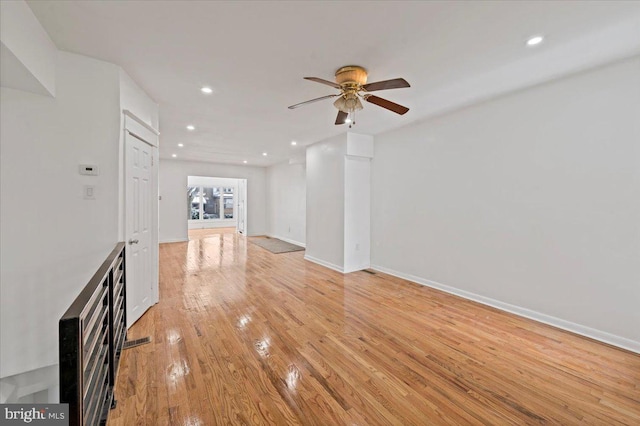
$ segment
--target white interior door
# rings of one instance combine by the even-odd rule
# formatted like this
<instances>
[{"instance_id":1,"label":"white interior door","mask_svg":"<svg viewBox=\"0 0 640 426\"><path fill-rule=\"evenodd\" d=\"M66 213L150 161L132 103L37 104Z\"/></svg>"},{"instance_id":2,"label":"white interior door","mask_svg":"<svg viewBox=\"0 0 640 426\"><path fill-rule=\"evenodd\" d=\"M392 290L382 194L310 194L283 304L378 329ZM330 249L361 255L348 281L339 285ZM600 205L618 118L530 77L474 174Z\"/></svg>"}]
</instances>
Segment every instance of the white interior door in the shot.
<instances>
[{"instance_id":1,"label":"white interior door","mask_svg":"<svg viewBox=\"0 0 640 426\"><path fill-rule=\"evenodd\" d=\"M152 229L153 225L153 204L157 199L154 188L153 169L156 165L153 158L155 148L127 131L125 137L125 223L127 247L126 251L127 315L127 327L139 319L157 300L154 275L154 253L152 249L153 239Z\"/></svg>"}]
</instances>

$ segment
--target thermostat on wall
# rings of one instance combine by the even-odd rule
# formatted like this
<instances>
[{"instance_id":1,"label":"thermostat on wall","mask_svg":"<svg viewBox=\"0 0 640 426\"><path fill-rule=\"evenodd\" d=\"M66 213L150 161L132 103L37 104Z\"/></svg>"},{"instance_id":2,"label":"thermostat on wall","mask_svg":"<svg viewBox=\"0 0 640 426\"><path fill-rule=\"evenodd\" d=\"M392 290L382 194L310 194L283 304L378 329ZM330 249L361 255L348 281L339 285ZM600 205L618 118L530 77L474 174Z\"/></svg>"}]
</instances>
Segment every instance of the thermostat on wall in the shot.
<instances>
[{"instance_id":1,"label":"thermostat on wall","mask_svg":"<svg viewBox=\"0 0 640 426\"><path fill-rule=\"evenodd\" d=\"M83 175L88 175L97 176L99 173L98 166L96 165L90 165L84 164L79 166L79 173Z\"/></svg>"}]
</instances>

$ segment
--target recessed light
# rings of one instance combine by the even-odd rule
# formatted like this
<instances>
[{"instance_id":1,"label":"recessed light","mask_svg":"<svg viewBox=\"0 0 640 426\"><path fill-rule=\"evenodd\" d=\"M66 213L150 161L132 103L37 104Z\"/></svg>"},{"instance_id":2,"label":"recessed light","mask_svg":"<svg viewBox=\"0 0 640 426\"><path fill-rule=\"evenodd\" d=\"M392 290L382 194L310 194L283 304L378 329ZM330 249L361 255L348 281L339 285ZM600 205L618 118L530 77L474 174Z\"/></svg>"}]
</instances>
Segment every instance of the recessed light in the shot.
<instances>
[{"instance_id":1,"label":"recessed light","mask_svg":"<svg viewBox=\"0 0 640 426\"><path fill-rule=\"evenodd\" d=\"M172 157L175 158L177 157L177 154L172 154Z\"/></svg>"},{"instance_id":2,"label":"recessed light","mask_svg":"<svg viewBox=\"0 0 640 426\"><path fill-rule=\"evenodd\" d=\"M296 141L292 141L291 144L292 146L296 146L297 144L297 142Z\"/></svg>"},{"instance_id":3,"label":"recessed light","mask_svg":"<svg viewBox=\"0 0 640 426\"><path fill-rule=\"evenodd\" d=\"M188 130L192 131L196 129L195 128L193 125L188 125L186 126L187 130Z\"/></svg>"},{"instance_id":4,"label":"recessed light","mask_svg":"<svg viewBox=\"0 0 640 426\"><path fill-rule=\"evenodd\" d=\"M263 156L267 156L267 152L263 152L262 154Z\"/></svg>"},{"instance_id":5,"label":"recessed light","mask_svg":"<svg viewBox=\"0 0 640 426\"><path fill-rule=\"evenodd\" d=\"M353 121L349 118L346 118L344 122L346 123L350 123Z\"/></svg>"},{"instance_id":6,"label":"recessed light","mask_svg":"<svg viewBox=\"0 0 640 426\"><path fill-rule=\"evenodd\" d=\"M243 163L246 164L247 164L247 160L243 160Z\"/></svg>"},{"instance_id":7,"label":"recessed light","mask_svg":"<svg viewBox=\"0 0 640 426\"><path fill-rule=\"evenodd\" d=\"M182 143L178 143L178 147L184 147L184 144Z\"/></svg>"},{"instance_id":8,"label":"recessed light","mask_svg":"<svg viewBox=\"0 0 640 426\"><path fill-rule=\"evenodd\" d=\"M528 39L526 43L528 47L529 46L535 46L541 43L544 39L544 37L540 35L536 36L533 36Z\"/></svg>"},{"instance_id":9,"label":"recessed light","mask_svg":"<svg viewBox=\"0 0 640 426\"><path fill-rule=\"evenodd\" d=\"M209 87L205 87L207 86L201 88L201 92L206 93L204 94L209 94L213 93L213 89Z\"/></svg>"}]
</instances>

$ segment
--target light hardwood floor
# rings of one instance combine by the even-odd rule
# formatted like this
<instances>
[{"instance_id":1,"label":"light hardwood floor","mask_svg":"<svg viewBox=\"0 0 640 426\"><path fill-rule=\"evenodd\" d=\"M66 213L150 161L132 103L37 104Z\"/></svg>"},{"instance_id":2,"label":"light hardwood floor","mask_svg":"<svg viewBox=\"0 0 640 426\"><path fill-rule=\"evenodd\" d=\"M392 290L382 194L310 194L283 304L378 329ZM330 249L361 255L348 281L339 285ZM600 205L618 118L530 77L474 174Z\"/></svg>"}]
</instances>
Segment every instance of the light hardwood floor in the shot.
<instances>
[{"instance_id":1,"label":"light hardwood floor","mask_svg":"<svg viewBox=\"0 0 640 426\"><path fill-rule=\"evenodd\" d=\"M274 255L230 231L192 231L190 242L160 245L160 301L130 329L129 339L152 336L152 343L124 351L116 388L117 408L111 411L108 425L205 425L240 424L306 425L557 424L640 425L640 356L438 291L383 274L360 272L344 275L303 260L304 251Z\"/></svg>"}]
</instances>

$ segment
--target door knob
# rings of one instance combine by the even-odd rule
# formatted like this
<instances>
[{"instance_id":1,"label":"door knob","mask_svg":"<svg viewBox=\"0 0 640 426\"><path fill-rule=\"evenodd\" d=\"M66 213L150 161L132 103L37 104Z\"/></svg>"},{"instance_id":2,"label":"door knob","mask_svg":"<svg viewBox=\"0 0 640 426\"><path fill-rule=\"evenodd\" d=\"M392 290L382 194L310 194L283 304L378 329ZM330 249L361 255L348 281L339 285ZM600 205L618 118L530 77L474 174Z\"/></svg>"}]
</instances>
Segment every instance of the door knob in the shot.
<instances>
[{"instance_id":1,"label":"door knob","mask_svg":"<svg viewBox=\"0 0 640 426\"><path fill-rule=\"evenodd\" d=\"M133 240L135 239L131 239L127 242L131 245L134 244L138 244L139 240L137 239Z\"/></svg>"}]
</instances>

